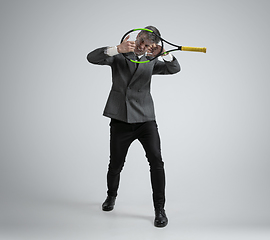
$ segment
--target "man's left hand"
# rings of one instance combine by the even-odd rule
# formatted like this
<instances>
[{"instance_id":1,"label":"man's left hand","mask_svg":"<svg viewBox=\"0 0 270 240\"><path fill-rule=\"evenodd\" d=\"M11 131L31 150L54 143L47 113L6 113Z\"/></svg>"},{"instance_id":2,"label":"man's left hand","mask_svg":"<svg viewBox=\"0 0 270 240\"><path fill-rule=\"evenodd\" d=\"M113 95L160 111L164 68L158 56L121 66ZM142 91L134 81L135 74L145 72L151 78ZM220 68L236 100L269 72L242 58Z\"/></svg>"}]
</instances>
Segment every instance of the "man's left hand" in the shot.
<instances>
[{"instance_id":1,"label":"man's left hand","mask_svg":"<svg viewBox=\"0 0 270 240\"><path fill-rule=\"evenodd\" d=\"M157 56L160 52L162 47L162 46L155 44L154 44L150 46L147 52L147 55L153 57ZM166 52L164 48L163 49L161 53L162 56L164 52ZM165 55L167 55L166 53Z\"/></svg>"}]
</instances>

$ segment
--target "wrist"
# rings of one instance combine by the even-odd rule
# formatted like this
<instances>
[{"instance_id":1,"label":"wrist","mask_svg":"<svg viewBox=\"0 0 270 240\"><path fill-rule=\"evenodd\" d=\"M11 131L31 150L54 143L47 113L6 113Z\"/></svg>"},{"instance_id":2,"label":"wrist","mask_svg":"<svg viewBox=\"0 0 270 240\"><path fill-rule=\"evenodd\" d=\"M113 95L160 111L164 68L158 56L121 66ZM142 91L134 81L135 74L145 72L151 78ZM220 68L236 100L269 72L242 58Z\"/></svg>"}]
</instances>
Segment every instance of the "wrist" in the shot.
<instances>
[{"instance_id":1,"label":"wrist","mask_svg":"<svg viewBox=\"0 0 270 240\"><path fill-rule=\"evenodd\" d=\"M163 60L171 62L173 59L173 57L171 53L170 52L165 55L162 55Z\"/></svg>"},{"instance_id":2,"label":"wrist","mask_svg":"<svg viewBox=\"0 0 270 240\"><path fill-rule=\"evenodd\" d=\"M121 53L120 45L117 45L116 48L117 48L117 52L120 53Z\"/></svg>"}]
</instances>

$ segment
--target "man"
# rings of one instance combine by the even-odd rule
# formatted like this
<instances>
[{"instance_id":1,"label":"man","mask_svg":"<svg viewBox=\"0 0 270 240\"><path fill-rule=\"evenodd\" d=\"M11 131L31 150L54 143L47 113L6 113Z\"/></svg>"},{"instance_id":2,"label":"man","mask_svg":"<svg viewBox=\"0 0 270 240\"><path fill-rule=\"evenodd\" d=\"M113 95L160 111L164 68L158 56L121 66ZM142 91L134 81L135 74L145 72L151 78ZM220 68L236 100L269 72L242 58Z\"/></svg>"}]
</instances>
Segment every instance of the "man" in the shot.
<instances>
[{"instance_id":1,"label":"man","mask_svg":"<svg viewBox=\"0 0 270 240\"><path fill-rule=\"evenodd\" d=\"M155 59L147 63L140 64L129 61L124 57L122 53L136 55L142 61L147 60L147 57L155 56L162 49L158 44L159 38L154 34L148 31L141 31L138 35L135 41L128 41L129 37L128 35L120 45L113 47L105 47L99 48L89 53L87 58L90 63L102 65L109 65L112 70L112 86L103 115L107 117L111 118L110 127L110 159L107 176L107 197L102 206L103 211L110 211L114 209L115 202L119 185L120 173L123 167L129 146L134 140L138 139L146 152L146 156L150 166L150 173L155 213L154 225L157 227L165 227L169 221L164 210L165 202L165 180L164 163L161 156L160 141L157 125L155 119L154 104L150 92L151 77L155 74L174 74L180 71L180 66L176 58L169 53L162 55L163 60ZM145 27L151 30L160 36L159 30L152 26ZM165 53L164 48L162 53Z\"/></svg>"}]
</instances>

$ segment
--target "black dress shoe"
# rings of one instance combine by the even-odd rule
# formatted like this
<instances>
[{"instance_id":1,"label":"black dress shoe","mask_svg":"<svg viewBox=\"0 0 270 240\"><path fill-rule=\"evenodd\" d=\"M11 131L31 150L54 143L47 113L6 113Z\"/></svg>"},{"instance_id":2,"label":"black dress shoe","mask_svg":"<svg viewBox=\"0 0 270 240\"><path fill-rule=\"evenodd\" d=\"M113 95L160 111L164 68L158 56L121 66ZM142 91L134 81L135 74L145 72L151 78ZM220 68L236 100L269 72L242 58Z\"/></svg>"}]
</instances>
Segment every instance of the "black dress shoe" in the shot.
<instances>
[{"instance_id":1,"label":"black dress shoe","mask_svg":"<svg viewBox=\"0 0 270 240\"><path fill-rule=\"evenodd\" d=\"M161 209L156 209L155 212L155 216L154 225L157 227L165 227L168 223L168 219L165 213L165 211L162 207Z\"/></svg>"},{"instance_id":2,"label":"black dress shoe","mask_svg":"<svg viewBox=\"0 0 270 240\"><path fill-rule=\"evenodd\" d=\"M102 210L105 211L110 211L114 209L114 208L116 197L110 196L108 196L105 201L102 205Z\"/></svg>"}]
</instances>

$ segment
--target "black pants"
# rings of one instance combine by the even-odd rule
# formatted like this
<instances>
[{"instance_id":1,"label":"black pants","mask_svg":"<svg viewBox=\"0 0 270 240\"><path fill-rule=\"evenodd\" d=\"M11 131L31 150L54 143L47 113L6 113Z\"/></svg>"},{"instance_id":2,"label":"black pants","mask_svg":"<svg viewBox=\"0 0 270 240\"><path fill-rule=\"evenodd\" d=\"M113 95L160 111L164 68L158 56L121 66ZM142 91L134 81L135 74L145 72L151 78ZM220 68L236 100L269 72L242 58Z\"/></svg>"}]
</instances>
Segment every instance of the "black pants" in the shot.
<instances>
[{"instance_id":1,"label":"black pants","mask_svg":"<svg viewBox=\"0 0 270 240\"><path fill-rule=\"evenodd\" d=\"M110 161L108 169L107 178L107 182L108 190L107 192L109 196L117 196L117 192L119 185L120 177L120 173L124 165L125 160L129 147L134 140L138 139L142 145L146 153L146 156L150 166L150 172L153 195L154 208L163 208L165 203L165 180L164 163L161 156L160 139L157 126L156 121L152 121L141 123L137 123L131 124L112 119L110 125Z\"/></svg>"}]
</instances>

